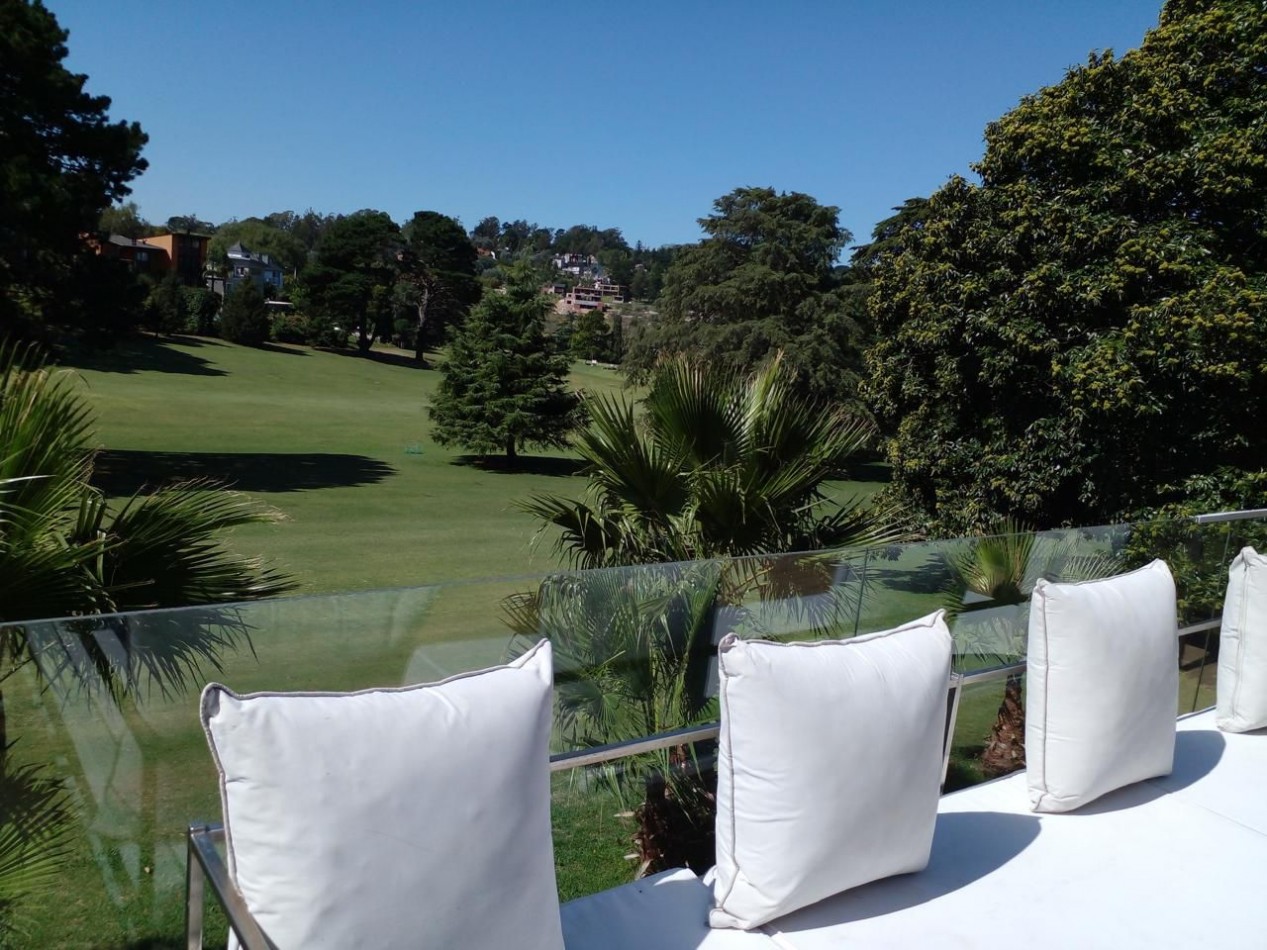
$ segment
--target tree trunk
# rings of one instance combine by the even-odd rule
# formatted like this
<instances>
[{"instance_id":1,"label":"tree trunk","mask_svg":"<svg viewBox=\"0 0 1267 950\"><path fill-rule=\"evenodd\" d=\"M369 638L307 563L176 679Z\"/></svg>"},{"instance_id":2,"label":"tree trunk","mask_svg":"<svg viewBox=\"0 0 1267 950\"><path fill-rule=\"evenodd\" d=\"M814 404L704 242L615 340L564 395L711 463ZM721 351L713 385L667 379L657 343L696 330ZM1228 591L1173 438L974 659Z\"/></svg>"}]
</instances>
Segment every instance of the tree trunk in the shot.
<instances>
[{"instance_id":1,"label":"tree trunk","mask_svg":"<svg viewBox=\"0 0 1267 950\"><path fill-rule=\"evenodd\" d=\"M1025 768L1024 734L1025 730L1025 712L1022 700L1022 678L1015 674L1008 677L1002 702L981 760L983 769L990 776L1002 775Z\"/></svg>"},{"instance_id":2,"label":"tree trunk","mask_svg":"<svg viewBox=\"0 0 1267 950\"><path fill-rule=\"evenodd\" d=\"M424 287L421 292L416 308L417 312L417 323L415 345L415 360L420 365L424 365L424 357L423 334L428 315L428 311L430 300L430 288Z\"/></svg>"},{"instance_id":3,"label":"tree trunk","mask_svg":"<svg viewBox=\"0 0 1267 950\"><path fill-rule=\"evenodd\" d=\"M507 436L505 444L505 455L508 460L514 460L517 458L516 447L516 440L514 436Z\"/></svg>"}]
</instances>

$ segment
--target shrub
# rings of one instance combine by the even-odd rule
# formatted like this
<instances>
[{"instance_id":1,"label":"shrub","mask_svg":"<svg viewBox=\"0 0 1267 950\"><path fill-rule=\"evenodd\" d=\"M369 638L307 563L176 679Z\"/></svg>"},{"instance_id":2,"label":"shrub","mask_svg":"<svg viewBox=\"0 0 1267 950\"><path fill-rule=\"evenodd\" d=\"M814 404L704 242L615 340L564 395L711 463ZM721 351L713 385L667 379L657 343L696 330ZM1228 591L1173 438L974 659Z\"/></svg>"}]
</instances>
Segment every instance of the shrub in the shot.
<instances>
[{"instance_id":1,"label":"shrub","mask_svg":"<svg viewBox=\"0 0 1267 950\"><path fill-rule=\"evenodd\" d=\"M264 297L253 281L244 280L226 295L221 315L220 326L220 336L228 341L248 345L257 346L267 341L269 334L269 317Z\"/></svg>"}]
</instances>

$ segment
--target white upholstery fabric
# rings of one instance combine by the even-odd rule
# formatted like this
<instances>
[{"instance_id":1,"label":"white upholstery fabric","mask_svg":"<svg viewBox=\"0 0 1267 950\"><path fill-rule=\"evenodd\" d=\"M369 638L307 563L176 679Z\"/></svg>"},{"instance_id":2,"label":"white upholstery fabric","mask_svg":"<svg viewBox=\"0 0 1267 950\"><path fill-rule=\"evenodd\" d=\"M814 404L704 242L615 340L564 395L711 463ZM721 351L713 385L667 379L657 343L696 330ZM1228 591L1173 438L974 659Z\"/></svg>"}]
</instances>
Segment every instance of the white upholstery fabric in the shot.
<instances>
[{"instance_id":1,"label":"white upholstery fabric","mask_svg":"<svg viewBox=\"0 0 1267 950\"><path fill-rule=\"evenodd\" d=\"M849 640L782 644L725 637L720 646L721 718L718 771L717 862L710 926L750 929L843 890L890 875L919 870L927 864L938 798L952 640L940 612L895 629Z\"/></svg>"},{"instance_id":2,"label":"white upholstery fabric","mask_svg":"<svg viewBox=\"0 0 1267 950\"><path fill-rule=\"evenodd\" d=\"M768 935L731 930L711 930L707 923L708 910L712 902L712 890L689 870L676 868L605 891L568 902L561 909L566 950L777 950Z\"/></svg>"},{"instance_id":3,"label":"white upholstery fabric","mask_svg":"<svg viewBox=\"0 0 1267 950\"><path fill-rule=\"evenodd\" d=\"M1159 559L1138 570L1111 578L1077 583L1038 582L1033 593L1029 620L1026 735L1027 775L1033 809L1042 812L1062 812L1075 809L1118 787L1171 772L1173 762L1178 681L1178 657L1175 586L1168 567Z\"/></svg>"},{"instance_id":4,"label":"white upholstery fabric","mask_svg":"<svg viewBox=\"0 0 1267 950\"><path fill-rule=\"evenodd\" d=\"M563 947L552 852L548 763L552 676L550 643L545 641L511 664L426 685L341 694L319 693L237 695L215 683L202 692L202 719L219 771L231 871L253 915L278 948L411 947L559 949Z\"/></svg>"},{"instance_id":5,"label":"white upholstery fabric","mask_svg":"<svg viewBox=\"0 0 1267 950\"><path fill-rule=\"evenodd\" d=\"M1024 775L1020 773L943 797L929 866L921 874L884 880L839 895L766 926L781 950L858 950L955 947L977 950L1061 950L1101 948L1260 950L1267 942L1267 833L1267 737L1222 734L1215 729L1213 711L1180 722L1174 773L1117 790L1074 814L1031 814Z\"/></svg>"},{"instance_id":6,"label":"white upholstery fabric","mask_svg":"<svg viewBox=\"0 0 1267 950\"><path fill-rule=\"evenodd\" d=\"M1219 728L1232 732L1244 732L1267 727L1267 557L1258 553L1251 547L1245 547L1234 560L1229 569L1229 579L1222 617L1217 686L1217 719Z\"/></svg>"}]
</instances>

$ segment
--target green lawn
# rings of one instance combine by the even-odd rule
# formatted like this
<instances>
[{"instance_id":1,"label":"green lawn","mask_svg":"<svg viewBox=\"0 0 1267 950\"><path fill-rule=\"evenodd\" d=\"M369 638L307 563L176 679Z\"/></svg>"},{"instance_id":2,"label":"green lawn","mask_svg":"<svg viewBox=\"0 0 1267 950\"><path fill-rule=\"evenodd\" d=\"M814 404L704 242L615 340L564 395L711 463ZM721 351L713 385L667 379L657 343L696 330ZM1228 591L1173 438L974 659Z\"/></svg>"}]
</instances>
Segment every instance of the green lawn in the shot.
<instances>
[{"instance_id":1,"label":"green lawn","mask_svg":"<svg viewBox=\"0 0 1267 950\"><path fill-rule=\"evenodd\" d=\"M124 495L146 483L183 475L224 478L285 514L284 524L243 530L232 542L242 551L263 554L296 575L305 591L361 590L548 569L556 563L548 544L533 552L534 520L514 508L514 501L538 491L578 492L574 461L559 454L526 456L512 473L459 463L464 453L432 443L425 405L438 383L438 371L413 367L394 349L373 360L297 347L245 348L215 340L189 339L171 343L139 342L76 367L99 418L103 488ZM573 382L588 389L616 389L621 379L612 371L578 365Z\"/></svg>"},{"instance_id":2,"label":"green lawn","mask_svg":"<svg viewBox=\"0 0 1267 950\"><path fill-rule=\"evenodd\" d=\"M296 575L305 591L359 590L549 570L558 563L548 543L531 545L537 524L513 504L537 491L579 493L584 480L575 476L577 461L566 453L529 454L512 470L478 466L479 461L433 443L425 405L438 384L439 371L412 366L403 352L385 348L374 360L298 347L246 348L210 339L185 338L178 342L141 341L75 366L98 416L103 487L116 495L178 475L225 478L284 513L284 524L242 530L233 543L244 552L263 554ZM623 379L613 370L576 363L571 374L574 385L593 391L619 391ZM870 493L879 485L872 480L835 488Z\"/></svg>"}]
</instances>

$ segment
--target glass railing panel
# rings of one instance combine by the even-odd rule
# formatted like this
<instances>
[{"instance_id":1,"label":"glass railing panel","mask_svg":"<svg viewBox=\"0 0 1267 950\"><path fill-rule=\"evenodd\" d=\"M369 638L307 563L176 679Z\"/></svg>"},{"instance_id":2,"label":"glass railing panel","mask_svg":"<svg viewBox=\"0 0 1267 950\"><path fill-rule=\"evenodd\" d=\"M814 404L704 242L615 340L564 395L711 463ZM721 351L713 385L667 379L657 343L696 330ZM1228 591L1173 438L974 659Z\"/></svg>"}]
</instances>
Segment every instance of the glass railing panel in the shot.
<instances>
[{"instance_id":1,"label":"glass railing panel","mask_svg":"<svg viewBox=\"0 0 1267 950\"><path fill-rule=\"evenodd\" d=\"M1177 521L888 546L876 549L574 572L356 594L25 624L11 629L32 656L1 681L10 768L37 764L58 785L67 809L70 856L45 892L75 897L23 901L30 945L176 945L182 932L186 827L192 821L220 817L214 770L197 717L197 691L213 678L236 690L344 690L424 682L502 662L547 635L556 651L555 752L585 748L717 719L716 645L724 634L792 639L855 637L946 608L955 640L955 669L967 673L1023 659L1029 595L1038 577L1073 581L1116 573L1164 556L1176 574L1183 623L1208 623L1182 644L1179 710L1204 707L1214 700L1218 618L1229 561L1245 543L1267 548L1267 521L1198 524ZM616 765L557 774L553 782L560 893L565 899L628 879L644 849L635 839L648 780L698 778L682 794L709 793L712 743L701 741L626 760ZM986 776L981 759L1006 698L1006 678L964 689L952 753L949 787Z\"/></svg>"}]
</instances>

